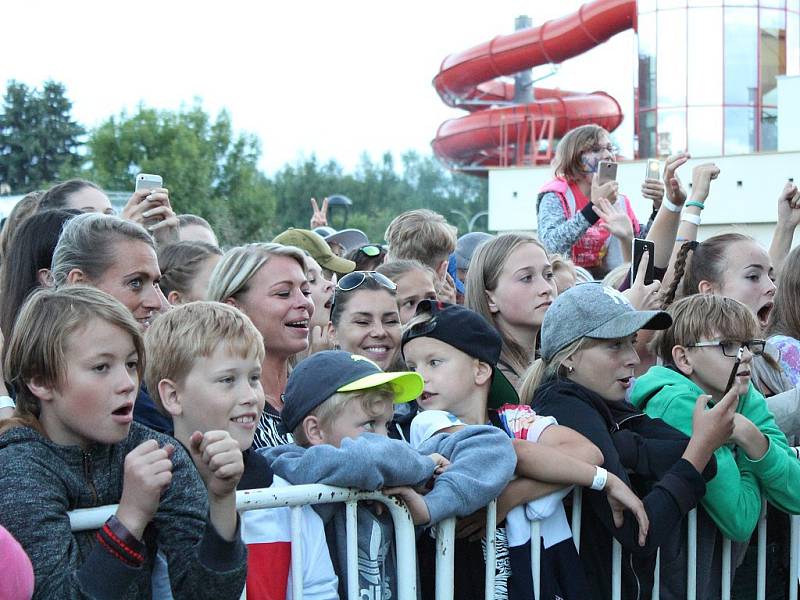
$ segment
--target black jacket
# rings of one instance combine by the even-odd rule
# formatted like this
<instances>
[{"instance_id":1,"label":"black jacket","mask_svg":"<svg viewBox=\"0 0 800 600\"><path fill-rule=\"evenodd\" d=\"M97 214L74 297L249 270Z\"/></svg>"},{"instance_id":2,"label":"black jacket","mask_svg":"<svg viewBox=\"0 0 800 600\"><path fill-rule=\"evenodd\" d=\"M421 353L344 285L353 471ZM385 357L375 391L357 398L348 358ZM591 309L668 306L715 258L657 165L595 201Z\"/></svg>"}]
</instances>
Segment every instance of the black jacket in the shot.
<instances>
[{"instance_id":1,"label":"black jacket","mask_svg":"<svg viewBox=\"0 0 800 600\"><path fill-rule=\"evenodd\" d=\"M625 401L608 402L593 392L571 381L558 379L545 382L534 394L533 407L538 414L555 416L560 424L578 431L599 447L604 457L604 468L632 487L642 499L651 523L645 547L638 546L638 525L632 514L626 512L623 526L616 529L605 493L588 489L584 491L584 508L581 530L581 558L590 582L601 598L611 598L611 535L622 544L622 599L651 598L656 549L667 542L676 547L674 536L685 537L681 521L705 493L705 483L716 473L716 464L713 458L701 476L688 461L681 458L688 443L687 436L658 419L652 419ZM668 561L668 557L662 557L662 564Z\"/></svg>"}]
</instances>

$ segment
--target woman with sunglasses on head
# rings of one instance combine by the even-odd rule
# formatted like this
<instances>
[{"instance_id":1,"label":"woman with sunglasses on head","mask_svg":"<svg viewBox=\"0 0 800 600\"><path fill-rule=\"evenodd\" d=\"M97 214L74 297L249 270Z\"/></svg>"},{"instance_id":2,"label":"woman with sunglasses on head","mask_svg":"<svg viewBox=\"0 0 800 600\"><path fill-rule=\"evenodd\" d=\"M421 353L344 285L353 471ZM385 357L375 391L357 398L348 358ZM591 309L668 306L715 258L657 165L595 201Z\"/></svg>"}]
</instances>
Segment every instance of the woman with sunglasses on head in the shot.
<instances>
[{"instance_id":1,"label":"woman with sunglasses on head","mask_svg":"<svg viewBox=\"0 0 800 600\"><path fill-rule=\"evenodd\" d=\"M727 443L716 450L717 475L708 482L698 515L697 576L699 598L718 598L720 593L721 567L721 535L736 541L732 566L737 567L760 516L763 497L782 511L792 514L800 514L800 463L768 408L764 398L751 383L752 359L763 352L765 343L759 336L760 329L752 312L737 300L715 295L692 295L677 302L668 308L673 320L671 327L655 335L654 344L664 365L654 367L635 381L630 401L653 419L661 419L687 435L692 435L692 417L697 397L707 393L710 407L720 402L731 389L738 397L733 432ZM686 546L665 550L675 554L668 569L661 568L662 598L685 598ZM666 554L662 547L662 566Z\"/></svg>"},{"instance_id":2,"label":"woman with sunglasses on head","mask_svg":"<svg viewBox=\"0 0 800 600\"><path fill-rule=\"evenodd\" d=\"M396 299L397 286L389 279L382 274L372 271L355 271L340 278L335 288L329 326L329 336L336 347L349 352L363 356L373 361L383 370L393 370L400 350L401 328L400 320Z\"/></svg>"},{"instance_id":3,"label":"woman with sunglasses on head","mask_svg":"<svg viewBox=\"0 0 800 600\"><path fill-rule=\"evenodd\" d=\"M265 356L262 364L261 381L266 397L266 405L259 422L253 442L254 448L273 447L291 442L291 436L283 431L280 413L283 407L282 396L288 377L290 359L295 355L306 350L309 344L309 325L315 311L307 278L305 256L299 248L273 243L252 243L234 248L225 253L212 273L208 289L208 300L226 303L236 307L248 316L264 338Z\"/></svg>"},{"instance_id":4,"label":"woman with sunglasses on head","mask_svg":"<svg viewBox=\"0 0 800 600\"><path fill-rule=\"evenodd\" d=\"M354 270L361 271L373 271L378 269L384 262L386 258L386 251L382 246L375 244L367 244L354 249L347 254L346 258L354 262L356 266Z\"/></svg>"},{"instance_id":5,"label":"woman with sunglasses on head","mask_svg":"<svg viewBox=\"0 0 800 600\"><path fill-rule=\"evenodd\" d=\"M644 237L648 228L640 226L627 197L620 194L616 180L600 183L597 176L600 161L617 162L608 131L597 125L584 125L568 132L559 142L553 163L555 177L540 190L537 201L538 234L548 253L558 253L571 259L575 265L589 270L599 280L612 269L622 263L630 260L630 244L633 237ZM660 206L664 193L664 185L660 180L646 179L642 187L642 195L653 201L654 211Z\"/></svg>"}]
</instances>

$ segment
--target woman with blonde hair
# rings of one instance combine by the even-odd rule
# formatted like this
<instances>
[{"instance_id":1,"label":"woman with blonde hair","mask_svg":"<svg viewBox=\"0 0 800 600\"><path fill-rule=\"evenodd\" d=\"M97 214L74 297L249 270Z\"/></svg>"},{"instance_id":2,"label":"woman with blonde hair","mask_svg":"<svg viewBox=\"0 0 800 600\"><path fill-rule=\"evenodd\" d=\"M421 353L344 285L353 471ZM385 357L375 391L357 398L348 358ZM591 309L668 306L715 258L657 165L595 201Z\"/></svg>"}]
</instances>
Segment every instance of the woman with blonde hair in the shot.
<instances>
[{"instance_id":1,"label":"woman with blonde hair","mask_svg":"<svg viewBox=\"0 0 800 600\"><path fill-rule=\"evenodd\" d=\"M306 272L305 255L297 248L274 243L252 243L234 248L225 253L212 273L208 288L208 299L229 304L239 309L248 316L264 338L265 350L261 379L266 398L266 406L259 422L253 442L255 448L276 446L291 442L291 437L283 430L280 415L283 405L281 397L287 382L290 357L306 350L309 344L309 324L315 309Z\"/></svg>"},{"instance_id":2,"label":"woman with blonde hair","mask_svg":"<svg viewBox=\"0 0 800 600\"><path fill-rule=\"evenodd\" d=\"M533 235L522 233L506 233L487 241L479 246L472 258L467 275L465 305L486 318L500 334L503 340L503 347L498 367L517 389L522 375L535 359L537 337L546 312L558 293L552 266L544 246Z\"/></svg>"}]
</instances>

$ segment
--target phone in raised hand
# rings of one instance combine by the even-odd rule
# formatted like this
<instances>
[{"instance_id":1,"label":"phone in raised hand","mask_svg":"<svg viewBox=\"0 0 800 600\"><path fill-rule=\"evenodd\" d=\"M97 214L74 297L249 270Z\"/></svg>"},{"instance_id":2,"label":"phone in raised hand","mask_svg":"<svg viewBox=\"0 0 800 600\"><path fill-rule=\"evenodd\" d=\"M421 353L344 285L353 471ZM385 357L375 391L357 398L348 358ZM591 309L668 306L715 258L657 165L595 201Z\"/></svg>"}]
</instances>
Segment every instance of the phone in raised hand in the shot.
<instances>
[{"instance_id":1,"label":"phone in raised hand","mask_svg":"<svg viewBox=\"0 0 800 600\"><path fill-rule=\"evenodd\" d=\"M607 182L616 180L617 172L617 163L612 161L607 161L603 160L598 163L597 178L598 176L598 184L602 185Z\"/></svg>"},{"instance_id":2,"label":"phone in raised hand","mask_svg":"<svg viewBox=\"0 0 800 600\"><path fill-rule=\"evenodd\" d=\"M659 159L648 159L647 162L646 175L646 179L653 179L657 180L660 178L660 174L661 168Z\"/></svg>"},{"instance_id":3,"label":"phone in raised hand","mask_svg":"<svg viewBox=\"0 0 800 600\"><path fill-rule=\"evenodd\" d=\"M651 284L654 279L654 254L655 246L654 242L643 239L634 238L632 242L632 259L630 280L632 284L636 277L642 257L646 250L649 254L649 258L644 280L645 285Z\"/></svg>"},{"instance_id":4,"label":"phone in raised hand","mask_svg":"<svg viewBox=\"0 0 800 600\"><path fill-rule=\"evenodd\" d=\"M163 178L159 175L143 173L138 173L135 178L135 191L139 191L143 190L150 191L163 187ZM161 218L155 217L157 218L145 218L143 224L146 228L159 222ZM156 206L156 203L149 207L152 208Z\"/></svg>"}]
</instances>

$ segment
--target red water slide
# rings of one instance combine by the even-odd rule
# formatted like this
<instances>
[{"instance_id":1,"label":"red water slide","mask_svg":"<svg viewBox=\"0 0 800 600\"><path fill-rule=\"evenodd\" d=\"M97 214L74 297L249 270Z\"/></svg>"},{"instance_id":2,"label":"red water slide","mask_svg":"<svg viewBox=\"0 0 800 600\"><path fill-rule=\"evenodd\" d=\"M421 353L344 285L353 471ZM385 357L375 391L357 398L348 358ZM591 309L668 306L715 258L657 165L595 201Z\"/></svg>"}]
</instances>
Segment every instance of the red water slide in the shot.
<instances>
[{"instance_id":1,"label":"red water slide","mask_svg":"<svg viewBox=\"0 0 800 600\"><path fill-rule=\"evenodd\" d=\"M539 26L496 37L488 42L445 58L433 83L442 100L448 105L469 110L471 114L444 122L439 128L431 146L438 157L455 168L484 168L501 164L516 164L535 155L524 148L534 146L543 138L559 138L571 128L592 122L612 131L622 122L622 111L617 101L604 92L581 93L535 88L534 93L535 101L527 104L507 105L514 99L514 84L498 79L544 64L555 64L579 55L604 42L616 34L636 26L636 0L592 0L572 14L546 22ZM489 108L492 103L506 104Z\"/></svg>"}]
</instances>

